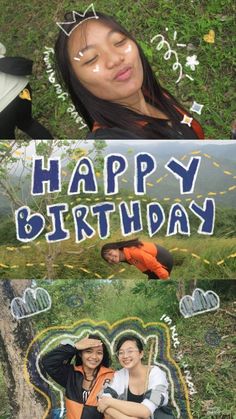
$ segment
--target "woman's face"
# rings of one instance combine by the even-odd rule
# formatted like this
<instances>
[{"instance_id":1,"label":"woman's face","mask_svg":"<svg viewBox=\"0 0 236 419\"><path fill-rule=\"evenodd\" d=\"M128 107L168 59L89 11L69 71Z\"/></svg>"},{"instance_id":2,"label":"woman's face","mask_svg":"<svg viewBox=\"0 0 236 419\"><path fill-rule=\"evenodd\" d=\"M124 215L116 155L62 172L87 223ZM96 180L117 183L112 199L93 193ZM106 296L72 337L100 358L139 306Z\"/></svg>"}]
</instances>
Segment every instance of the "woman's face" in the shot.
<instances>
[{"instance_id":1,"label":"woman's face","mask_svg":"<svg viewBox=\"0 0 236 419\"><path fill-rule=\"evenodd\" d=\"M83 367L87 368L88 369L96 369L101 363L103 359L103 347L99 346L97 347L89 348L81 352L82 363Z\"/></svg>"},{"instance_id":2,"label":"woman's face","mask_svg":"<svg viewBox=\"0 0 236 419\"><path fill-rule=\"evenodd\" d=\"M105 259L106 259L108 263L115 264L119 263L120 261L120 253L119 249L112 249L108 250L105 254Z\"/></svg>"},{"instance_id":3,"label":"woman's face","mask_svg":"<svg viewBox=\"0 0 236 419\"><path fill-rule=\"evenodd\" d=\"M120 363L122 367L129 369L133 368L140 364L143 356L143 351L139 352L139 350L137 346L135 341L131 341L127 340L127 341L123 343L119 350L117 355Z\"/></svg>"},{"instance_id":4,"label":"woman's face","mask_svg":"<svg viewBox=\"0 0 236 419\"><path fill-rule=\"evenodd\" d=\"M99 98L120 103L127 104L135 98L137 94L141 89L143 81L143 69L138 49L135 43L123 34L112 29L100 20L90 19L77 27L70 35L68 45L68 51L71 64L75 73L82 84L86 88L93 94Z\"/></svg>"}]
</instances>

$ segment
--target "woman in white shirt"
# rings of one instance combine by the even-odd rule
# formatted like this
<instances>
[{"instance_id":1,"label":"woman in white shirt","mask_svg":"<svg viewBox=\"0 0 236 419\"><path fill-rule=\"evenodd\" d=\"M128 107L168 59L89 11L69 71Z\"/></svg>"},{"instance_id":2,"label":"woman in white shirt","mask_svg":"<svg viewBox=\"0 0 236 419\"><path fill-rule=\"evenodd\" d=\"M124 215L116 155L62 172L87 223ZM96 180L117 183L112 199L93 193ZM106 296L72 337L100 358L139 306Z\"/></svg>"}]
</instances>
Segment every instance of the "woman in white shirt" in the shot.
<instances>
[{"instance_id":1,"label":"woman in white shirt","mask_svg":"<svg viewBox=\"0 0 236 419\"><path fill-rule=\"evenodd\" d=\"M165 372L156 366L147 366L142 363L142 359L144 354L143 349L143 345L140 339L132 335L121 337L116 346L116 353L120 364L123 368L115 373L112 383L104 390L98 404L98 410L104 413L106 419L146 419L150 418L154 419L174 418L169 408L165 407L168 402L168 384Z\"/></svg>"}]
</instances>

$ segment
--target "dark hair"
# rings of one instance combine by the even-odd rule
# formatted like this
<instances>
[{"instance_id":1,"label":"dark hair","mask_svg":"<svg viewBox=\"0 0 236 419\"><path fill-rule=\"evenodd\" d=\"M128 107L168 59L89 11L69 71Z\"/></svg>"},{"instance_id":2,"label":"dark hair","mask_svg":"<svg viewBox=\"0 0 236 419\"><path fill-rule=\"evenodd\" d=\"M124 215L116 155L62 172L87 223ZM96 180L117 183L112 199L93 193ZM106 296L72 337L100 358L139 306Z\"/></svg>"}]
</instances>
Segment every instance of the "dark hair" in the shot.
<instances>
[{"instance_id":1,"label":"dark hair","mask_svg":"<svg viewBox=\"0 0 236 419\"><path fill-rule=\"evenodd\" d=\"M188 114L172 95L163 88L157 81L149 63L142 50L133 36L112 17L100 12L96 12L99 19L113 29L125 35L135 43L138 49L143 68L143 72L144 76L142 90L146 101L167 115L173 124L172 128L159 119L139 114L123 105L99 98L94 95L85 88L74 73L70 61L68 51L68 37L61 29L55 45L55 52L57 68L62 77L76 109L83 118L91 131L96 121L100 126L108 128L115 127L132 132L136 136L143 138L186 138L193 139L198 138L194 131L186 124L179 124L183 116L178 109L187 114ZM75 21L66 27L69 32L83 19L77 15ZM139 123L140 121L147 122L151 122L152 128L143 129ZM73 20L71 12L65 15L64 21L70 22ZM94 13L88 12L85 17L92 17ZM85 28L87 22L84 22Z\"/></svg>"},{"instance_id":2,"label":"dark hair","mask_svg":"<svg viewBox=\"0 0 236 419\"><path fill-rule=\"evenodd\" d=\"M108 243L102 246L101 251L101 256L105 261L106 259L105 255L109 252L108 251L112 249L122 249L125 247L139 247L143 246L143 243L137 238L135 239L124 241L114 242Z\"/></svg>"},{"instance_id":3,"label":"dark hair","mask_svg":"<svg viewBox=\"0 0 236 419\"><path fill-rule=\"evenodd\" d=\"M110 353L109 352L106 346L99 335L93 334L89 334L89 336L88 337L92 339L97 339L102 341L103 351L103 358L99 367L100 369L100 366L109 367L111 363ZM81 356L82 350L78 350L76 354L75 363L75 365L82 365L82 360Z\"/></svg>"},{"instance_id":4,"label":"dark hair","mask_svg":"<svg viewBox=\"0 0 236 419\"><path fill-rule=\"evenodd\" d=\"M122 337L117 341L115 352L117 353L120 349L123 344L127 341L131 341L135 342L137 347L140 353L141 352L143 351L143 342L137 337L133 335L126 335Z\"/></svg>"}]
</instances>

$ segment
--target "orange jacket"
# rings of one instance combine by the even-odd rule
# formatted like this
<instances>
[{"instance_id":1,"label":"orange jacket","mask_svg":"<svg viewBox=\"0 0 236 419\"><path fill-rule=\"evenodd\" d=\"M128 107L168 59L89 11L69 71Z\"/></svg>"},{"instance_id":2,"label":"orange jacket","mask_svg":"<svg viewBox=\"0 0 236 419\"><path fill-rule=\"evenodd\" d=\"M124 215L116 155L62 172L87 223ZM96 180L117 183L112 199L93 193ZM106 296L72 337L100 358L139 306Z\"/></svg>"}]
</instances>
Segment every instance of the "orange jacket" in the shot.
<instances>
[{"instance_id":1,"label":"orange jacket","mask_svg":"<svg viewBox=\"0 0 236 419\"><path fill-rule=\"evenodd\" d=\"M111 368L107 368L102 366L99 370L94 387L93 387L89 396L85 404L86 405L82 404L77 401L69 399L68 396L65 398L66 404L67 419L79 419L83 418L85 419L89 419L94 416L98 417L99 415L97 410L97 406L98 402L97 397L103 388L103 386L113 378L114 372ZM83 371L82 366L75 367L74 366L74 370L80 372L83 376Z\"/></svg>"},{"instance_id":2,"label":"orange jacket","mask_svg":"<svg viewBox=\"0 0 236 419\"><path fill-rule=\"evenodd\" d=\"M97 395L103 390L105 385L113 378L114 372L111 368L101 366L98 372L95 383L85 403L83 401L83 381L84 375L82 366L75 366L70 363L72 358L78 352L76 348L68 343L57 347L45 354L42 360L42 364L46 372L60 385L65 388L66 414L67 419L103 419L103 414L97 411Z\"/></svg>"},{"instance_id":3,"label":"orange jacket","mask_svg":"<svg viewBox=\"0 0 236 419\"><path fill-rule=\"evenodd\" d=\"M131 247L123 248L124 253L126 261L132 265L136 266L136 268L143 272L149 270L153 272L161 279L165 279L169 278L169 273L165 267L157 260L158 256L158 251L156 245L150 242L142 242L143 246L137 247Z\"/></svg>"}]
</instances>

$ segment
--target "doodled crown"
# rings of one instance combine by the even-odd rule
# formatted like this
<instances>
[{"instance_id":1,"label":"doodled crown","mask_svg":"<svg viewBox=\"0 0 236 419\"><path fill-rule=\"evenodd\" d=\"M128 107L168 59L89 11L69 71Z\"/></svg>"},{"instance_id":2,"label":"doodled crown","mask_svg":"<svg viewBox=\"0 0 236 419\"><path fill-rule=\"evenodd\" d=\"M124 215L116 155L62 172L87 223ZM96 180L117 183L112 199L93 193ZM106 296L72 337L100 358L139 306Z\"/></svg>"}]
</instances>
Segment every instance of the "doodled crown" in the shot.
<instances>
[{"instance_id":1,"label":"doodled crown","mask_svg":"<svg viewBox=\"0 0 236 419\"><path fill-rule=\"evenodd\" d=\"M69 37L73 30L78 26L85 21L89 19L96 19L100 18L96 15L95 9L93 3L87 7L87 8L83 14L77 13L79 12L73 11L72 14L73 20L65 22L56 22L56 23L65 34ZM79 17L83 19L76 24L72 29L69 29L71 24L75 23L77 17ZM86 18L86 14L91 11L92 11L93 15L91 16L87 16Z\"/></svg>"}]
</instances>

